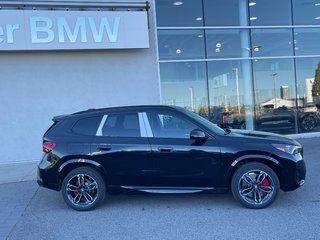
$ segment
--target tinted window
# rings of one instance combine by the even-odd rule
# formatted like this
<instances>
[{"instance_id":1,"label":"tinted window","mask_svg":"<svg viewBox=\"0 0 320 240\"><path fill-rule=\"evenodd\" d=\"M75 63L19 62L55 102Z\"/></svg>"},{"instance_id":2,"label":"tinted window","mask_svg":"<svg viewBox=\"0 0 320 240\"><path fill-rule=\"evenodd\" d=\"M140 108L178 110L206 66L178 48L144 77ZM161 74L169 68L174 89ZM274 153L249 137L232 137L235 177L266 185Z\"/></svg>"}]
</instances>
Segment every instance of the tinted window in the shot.
<instances>
[{"instance_id":1,"label":"tinted window","mask_svg":"<svg viewBox=\"0 0 320 240\"><path fill-rule=\"evenodd\" d=\"M261 57L282 56L293 56L292 35L292 29L255 29L251 32L252 34L252 53L254 57Z\"/></svg>"},{"instance_id":2,"label":"tinted window","mask_svg":"<svg viewBox=\"0 0 320 240\"><path fill-rule=\"evenodd\" d=\"M161 60L187 59L204 58L205 56L204 38L204 34L202 30L158 30L158 37L159 55Z\"/></svg>"},{"instance_id":3,"label":"tinted window","mask_svg":"<svg viewBox=\"0 0 320 240\"><path fill-rule=\"evenodd\" d=\"M204 0L204 5L205 25L208 26L236 26L240 25L240 16L246 15L246 11L239 7L239 0Z\"/></svg>"},{"instance_id":4,"label":"tinted window","mask_svg":"<svg viewBox=\"0 0 320 240\"><path fill-rule=\"evenodd\" d=\"M141 137L140 133L139 122L137 113L129 113L127 114L109 114L102 128L102 136L117 137Z\"/></svg>"},{"instance_id":5,"label":"tinted window","mask_svg":"<svg viewBox=\"0 0 320 240\"><path fill-rule=\"evenodd\" d=\"M84 118L77 121L72 130L73 132L81 134L86 135L94 136L96 134L97 130L102 118L102 116L96 116L94 117Z\"/></svg>"},{"instance_id":6,"label":"tinted window","mask_svg":"<svg viewBox=\"0 0 320 240\"><path fill-rule=\"evenodd\" d=\"M295 25L319 25L320 23L320 4L319 0L307 0L309 1L303 0L295 0L291 2L293 3L294 26Z\"/></svg>"},{"instance_id":7,"label":"tinted window","mask_svg":"<svg viewBox=\"0 0 320 240\"><path fill-rule=\"evenodd\" d=\"M190 132L198 127L192 123L182 117L171 114L161 113L147 113L147 114L149 121L154 137L167 138L185 138L189 139L190 137Z\"/></svg>"},{"instance_id":8,"label":"tinted window","mask_svg":"<svg viewBox=\"0 0 320 240\"><path fill-rule=\"evenodd\" d=\"M208 58L223 58L246 57L242 54L247 50L242 48L249 47L249 41L246 41L243 37L243 35L248 35L247 30L229 29L225 29L221 30L206 30L206 40L207 48L206 46L207 54Z\"/></svg>"},{"instance_id":9,"label":"tinted window","mask_svg":"<svg viewBox=\"0 0 320 240\"><path fill-rule=\"evenodd\" d=\"M157 23L158 27L183 26L203 26L202 5L202 1L200 0L176 1L166 0L155 0L156 5Z\"/></svg>"},{"instance_id":10,"label":"tinted window","mask_svg":"<svg viewBox=\"0 0 320 240\"><path fill-rule=\"evenodd\" d=\"M249 1L250 23L250 25L255 26L263 26L284 25L291 25L291 0L256 0L254 1Z\"/></svg>"}]
</instances>

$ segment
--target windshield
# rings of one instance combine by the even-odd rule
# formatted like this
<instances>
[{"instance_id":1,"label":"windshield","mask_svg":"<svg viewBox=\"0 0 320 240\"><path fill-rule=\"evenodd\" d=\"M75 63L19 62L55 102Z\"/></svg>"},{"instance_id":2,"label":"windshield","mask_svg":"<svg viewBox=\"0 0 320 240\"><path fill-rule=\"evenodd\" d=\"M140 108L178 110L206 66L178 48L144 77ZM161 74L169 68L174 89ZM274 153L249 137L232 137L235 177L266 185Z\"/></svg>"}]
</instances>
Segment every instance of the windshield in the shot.
<instances>
[{"instance_id":1,"label":"windshield","mask_svg":"<svg viewBox=\"0 0 320 240\"><path fill-rule=\"evenodd\" d=\"M191 117L199 122L212 131L220 135L224 135L225 133L225 131L221 128L215 124L207 120L206 118L202 117L199 115L190 111L184 109L184 112Z\"/></svg>"}]
</instances>

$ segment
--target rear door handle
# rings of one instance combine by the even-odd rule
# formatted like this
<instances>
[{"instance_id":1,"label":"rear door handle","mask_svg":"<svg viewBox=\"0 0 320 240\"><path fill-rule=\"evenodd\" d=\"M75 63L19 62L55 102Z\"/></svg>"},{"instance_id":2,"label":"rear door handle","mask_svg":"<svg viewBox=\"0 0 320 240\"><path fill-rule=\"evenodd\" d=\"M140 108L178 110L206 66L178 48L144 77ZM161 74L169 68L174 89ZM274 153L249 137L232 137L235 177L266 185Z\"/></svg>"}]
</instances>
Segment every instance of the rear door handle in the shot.
<instances>
[{"instance_id":1,"label":"rear door handle","mask_svg":"<svg viewBox=\"0 0 320 240\"><path fill-rule=\"evenodd\" d=\"M173 147L160 147L157 149L161 152L172 152L173 151Z\"/></svg>"}]
</instances>

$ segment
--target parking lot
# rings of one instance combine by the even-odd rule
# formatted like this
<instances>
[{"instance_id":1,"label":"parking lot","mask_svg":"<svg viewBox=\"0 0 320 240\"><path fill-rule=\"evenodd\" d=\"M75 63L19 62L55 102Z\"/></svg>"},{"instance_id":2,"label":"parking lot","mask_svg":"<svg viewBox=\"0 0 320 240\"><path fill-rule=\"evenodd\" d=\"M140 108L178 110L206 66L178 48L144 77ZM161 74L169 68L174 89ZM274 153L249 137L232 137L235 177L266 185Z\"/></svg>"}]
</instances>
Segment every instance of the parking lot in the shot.
<instances>
[{"instance_id":1,"label":"parking lot","mask_svg":"<svg viewBox=\"0 0 320 240\"><path fill-rule=\"evenodd\" d=\"M245 209L234 200L231 194L200 194L160 195L152 194L107 196L105 203L96 210L89 212L77 212L68 208L64 202L60 193L46 189L38 187L35 181L1 184L0 189L2 197L0 201L0 239L110 239L114 240L119 239L224 239L320 239L320 144L320 138L297 139L304 145L304 154L307 166L307 177L305 186L292 192L281 192L273 205L266 209L258 210Z\"/></svg>"}]
</instances>

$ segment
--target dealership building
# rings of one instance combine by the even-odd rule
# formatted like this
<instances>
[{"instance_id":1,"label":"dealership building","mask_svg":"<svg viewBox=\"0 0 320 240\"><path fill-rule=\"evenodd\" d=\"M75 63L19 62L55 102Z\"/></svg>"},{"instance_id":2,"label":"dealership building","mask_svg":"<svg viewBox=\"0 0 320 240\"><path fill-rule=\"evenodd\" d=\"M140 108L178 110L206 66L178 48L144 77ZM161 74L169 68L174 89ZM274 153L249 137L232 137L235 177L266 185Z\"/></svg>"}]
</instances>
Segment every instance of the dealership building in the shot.
<instances>
[{"instance_id":1,"label":"dealership building","mask_svg":"<svg viewBox=\"0 0 320 240\"><path fill-rule=\"evenodd\" d=\"M320 101L320 0L152 0L148 2L122 1L113 2L79 1L0 1L0 107L1 111L0 168L23 180L39 161L41 157L42 135L51 124L53 116L71 113L91 108L130 105L162 104L182 106L207 118L212 122L233 128L268 131L284 134L314 134L320 131L319 109Z\"/></svg>"}]
</instances>

